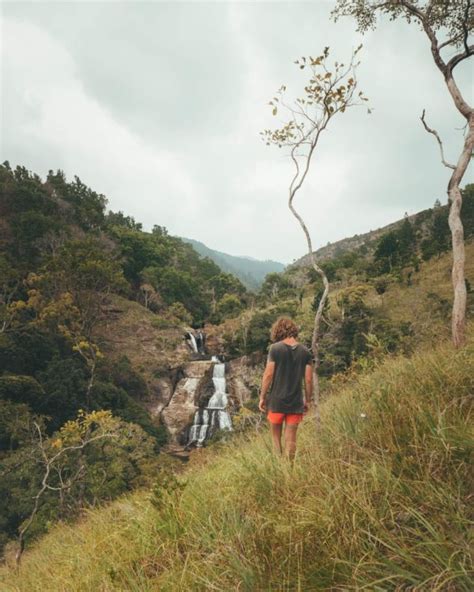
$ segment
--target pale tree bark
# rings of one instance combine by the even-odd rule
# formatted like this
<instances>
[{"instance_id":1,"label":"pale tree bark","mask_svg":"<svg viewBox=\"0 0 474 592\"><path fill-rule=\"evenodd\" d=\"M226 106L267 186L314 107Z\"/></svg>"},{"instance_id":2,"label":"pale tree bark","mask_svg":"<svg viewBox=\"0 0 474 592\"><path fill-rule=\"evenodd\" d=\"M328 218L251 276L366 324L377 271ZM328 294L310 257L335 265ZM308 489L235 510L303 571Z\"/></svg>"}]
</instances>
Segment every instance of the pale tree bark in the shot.
<instances>
[{"instance_id":1,"label":"pale tree bark","mask_svg":"<svg viewBox=\"0 0 474 592\"><path fill-rule=\"evenodd\" d=\"M313 398L315 409L315 417L318 430L321 424L320 411L320 387L319 378L320 356L320 344L321 322L323 311L329 294L330 284L324 271L317 263L314 255L311 238L307 227L303 219L294 208L293 201L296 191L290 190L290 194L288 203L290 210L298 221L305 235L311 264L313 268L320 276L323 282L324 290L318 306L314 321L312 339L312 350L314 359L313 372L313 383L314 387L313 394ZM310 159L308 159L308 166L309 168Z\"/></svg>"},{"instance_id":2,"label":"pale tree bark","mask_svg":"<svg viewBox=\"0 0 474 592\"><path fill-rule=\"evenodd\" d=\"M449 211L449 226L451 231L453 264L452 269L453 301L451 327L453 345L458 348L465 344L467 292L465 282L465 263L464 232L461 218L462 196L460 185L472 157L474 146L474 113L473 108L464 97L453 76L454 69L465 60L474 55L474 45L469 44L469 36L474 28L474 18L472 0L447 0L443 2L432 0L421 2L417 0L388 0L384 2L372 2L368 0L339 0L332 16L351 15L357 19L360 32L375 27L377 11L387 14L393 19L403 17L409 22L413 19L419 23L429 40L433 61L442 75L454 105L466 122L466 133L463 146L456 165L449 165L445 162L441 141L438 134L427 126L422 115L422 120L426 130L435 135L440 146L442 162L453 170L447 188ZM456 51L449 59L445 59L442 54L447 50ZM442 43L438 38L439 34L448 37Z\"/></svg>"},{"instance_id":3,"label":"pale tree bark","mask_svg":"<svg viewBox=\"0 0 474 592\"><path fill-rule=\"evenodd\" d=\"M471 3L466 1L465 24L463 34L463 51L459 53L446 62L442 58L438 39L430 24L428 15L419 10L413 12L421 22L424 30L431 42L431 50L434 61L444 78L447 88L458 111L466 119L467 131L463 148L456 164L450 166L453 170L447 189L448 199L450 207L448 220L452 238L452 250L453 262L452 269L453 303L451 324L453 345L458 348L464 345L465 341L467 293L465 279L465 260L464 231L461 218L462 196L460 185L473 154L474 142L474 111L464 98L453 77L453 70L461 62L474 54L474 45L468 46L468 19L472 18ZM402 1L407 9L413 11L413 4ZM442 150L441 140L438 135L438 141ZM444 158L442 151L442 162L446 165Z\"/></svg>"}]
</instances>

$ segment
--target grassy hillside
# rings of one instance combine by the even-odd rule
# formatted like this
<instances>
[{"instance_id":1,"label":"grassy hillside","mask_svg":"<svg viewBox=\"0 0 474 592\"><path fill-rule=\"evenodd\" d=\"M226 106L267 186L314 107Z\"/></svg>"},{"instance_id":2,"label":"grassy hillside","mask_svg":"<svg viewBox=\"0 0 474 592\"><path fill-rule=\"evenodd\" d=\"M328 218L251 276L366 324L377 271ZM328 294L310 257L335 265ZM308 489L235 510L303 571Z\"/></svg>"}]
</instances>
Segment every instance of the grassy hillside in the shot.
<instances>
[{"instance_id":1,"label":"grassy hillside","mask_svg":"<svg viewBox=\"0 0 474 592\"><path fill-rule=\"evenodd\" d=\"M379 316L389 319L393 324L409 323L415 344L426 342L435 337L440 338L448 337L450 330L449 318L453 299L451 278L452 262L452 253L444 253L425 262L420 263L419 271L411 276L408 281L407 274L402 280L388 282L384 294L378 294L374 285L368 285L365 297L368 304ZM470 285L474 287L474 241L472 240L465 244L466 254L465 275ZM333 314L337 316L338 302L342 291L348 287L361 283L350 279L334 284L330 297ZM467 317L471 319L474 312L474 293L468 294L468 304ZM305 304L308 309L311 305L313 294L308 294L305 299Z\"/></svg>"},{"instance_id":2,"label":"grassy hillside","mask_svg":"<svg viewBox=\"0 0 474 592\"><path fill-rule=\"evenodd\" d=\"M472 490L469 469L472 458L472 395L474 391L474 340L457 353L446 343L419 352L411 358L393 357L333 394L322 407L323 431L317 436L310 416L303 422L299 450L294 468L272 454L267 433L237 438L218 449L197 453L186 477L163 477L153 492L139 492L123 498L104 509L91 509L77 526L59 525L26 553L19 574L9 565L0 569L0 588L6 592L60 591L267 590L355 590L472 591L474 583L469 556L469 495Z\"/></svg>"}]
</instances>

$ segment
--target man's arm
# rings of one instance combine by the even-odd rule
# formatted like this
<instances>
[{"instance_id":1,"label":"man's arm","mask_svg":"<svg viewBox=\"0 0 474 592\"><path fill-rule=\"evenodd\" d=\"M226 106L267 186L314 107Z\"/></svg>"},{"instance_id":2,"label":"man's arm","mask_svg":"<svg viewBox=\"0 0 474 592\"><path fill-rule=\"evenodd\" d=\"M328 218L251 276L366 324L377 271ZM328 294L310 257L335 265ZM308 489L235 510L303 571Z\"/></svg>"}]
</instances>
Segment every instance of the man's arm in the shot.
<instances>
[{"instance_id":1,"label":"man's arm","mask_svg":"<svg viewBox=\"0 0 474 592\"><path fill-rule=\"evenodd\" d=\"M305 371L304 379L305 385L305 409L307 410L310 406L312 401L313 395L313 367L312 363L306 364Z\"/></svg>"},{"instance_id":2,"label":"man's arm","mask_svg":"<svg viewBox=\"0 0 474 592\"><path fill-rule=\"evenodd\" d=\"M266 396L273 379L275 366L275 361L268 361L266 366L264 372L262 379L262 383L260 395L259 406L260 411L264 412L266 409Z\"/></svg>"}]
</instances>

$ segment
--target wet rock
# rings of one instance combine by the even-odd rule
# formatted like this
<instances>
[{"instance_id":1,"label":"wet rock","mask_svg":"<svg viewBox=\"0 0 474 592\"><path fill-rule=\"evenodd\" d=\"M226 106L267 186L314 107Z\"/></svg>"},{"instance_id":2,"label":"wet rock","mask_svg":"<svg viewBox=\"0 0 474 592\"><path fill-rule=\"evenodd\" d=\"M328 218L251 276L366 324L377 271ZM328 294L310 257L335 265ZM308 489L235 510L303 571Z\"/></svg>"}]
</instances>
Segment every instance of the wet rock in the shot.
<instances>
[{"instance_id":1,"label":"wet rock","mask_svg":"<svg viewBox=\"0 0 474 592\"><path fill-rule=\"evenodd\" d=\"M171 442L179 442L183 434L192 422L194 414L199 405L200 399L211 379L212 370L214 363L210 361L194 361L182 366L182 378L177 382L176 386L167 406L163 408L161 415L162 419L168 430Z\"/></svg>"}]
</instances>

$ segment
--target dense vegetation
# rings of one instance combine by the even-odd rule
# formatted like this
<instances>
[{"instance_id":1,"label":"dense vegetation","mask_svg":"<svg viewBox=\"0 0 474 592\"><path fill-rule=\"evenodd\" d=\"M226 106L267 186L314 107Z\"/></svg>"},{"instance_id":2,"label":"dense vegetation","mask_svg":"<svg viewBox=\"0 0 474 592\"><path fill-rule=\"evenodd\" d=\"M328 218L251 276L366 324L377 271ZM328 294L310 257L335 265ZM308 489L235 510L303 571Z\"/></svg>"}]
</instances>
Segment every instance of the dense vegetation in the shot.
<instances>
[{"instance_id":1,"label":"dense vegetation","mask_svg":"<svg viewBox=\"0 0 474 592\"><path fill-rule=\"evenodd\" d=\"M310 268L296 265L281 273L268 273L259 291L253 295L234 277L157 224L150 233L131 217L106 210L107 200L76 178L69 183L61 172L50 172L45 181L21 167L12 170L7 163L0 167L0 500L0 548L25 528L26 542L49 529L56 521L73 519L84 509L156 480L161 461L155 456L167 439L164 427L152 420L139 400L148 393L144 373L125 356L110 358L96 329L117 303L128 302L135 316L149 315L160 331L171 328L172 339L166 334L163 347L175 348L184 330L211 322L229 357L267 351L270 325L281 314L293 316L302 328L301 338L309 345L313 317L322 287ZM370 367L386 353L411 352L429 337L446 328L450 305L446 252L451 248L446 208L436 204L434 208L404 220L382 236L351 251L341 251L321 263L333 286L324 317L321 373L328 383L342 372ZM463 218L468 244L474 233L474 185L465 188ZM474 304L474 297L468 280L470 310ZM429 323L422 324L423 315L429 315ZM472 280L472 269L468 264L467 275Z\"/></svg>"},{"instance_id":2,"label":"dense vegetation","mask_svg":"<svg viewBox=\"0 0 474 592\"><path fill-rule=\"evenodd\" d=\"M5 591L76 590L323 590L419 590L469 592L473 585L469 547L469 475L472 456L472 393L474 388L473 341L456 353L448 342L413 356L389 359L335 389L322 407L322 432L317 436L310 417L302 426L301 443L294 468L272 454L268 435L251 436L196 457L196 464L183 479L164 472L153 490L125 497L104 510L93 510L79 525L57 527L26 555L20 573L4 568L0 573L0 580Z\"/></svg>"},{"instance_id":3,"label":"dense vegetation","mask_svg":"<svg viewBox=\"0 0 474 592\"><path fill-rule=\"evenodd\" d=\"M30 533L44 529L54 518L70 516L83 504L111 498L133 486L145 471L147 455L151 460L166 438L164 427L154 424L136 398L146 390L142 378L125 358L113 362L104 355L95 337L95 329L112 297L118 295L141 303L177 330L211 319L217 322L244 307L246 289L235 277L222 272L211 260L200 257L188 244L168 234L165 228L156 225L151 233L143 232L140 224L122 213L106 212L107 199L89 188L77 178L69 183L61 171L48 173L46 181L22 167L11 170L8 162L0 167L0 473L0 548L32 512L45 470L44 456L53 456L53 443L62 441L58 434L67 427L77 438L89 436L97 430L109 429L107 437L101 445L88 446L80 460L81 471L77 472L77 454L65 453L41 500L41 510ZM112 416L90 415L97 419L92 424L78 414L81 410L89 415L107 409L116 420L111 429ZM82 433L84 420L90 427ZM57 504L59 494L66 496Z\"/></svg>"},{"instance_id":4,"label":"dense vegetation","mask_svg":"<svg viewBox=\"0 0 474 592\"><path fill-rule=\"evenodd\" d=\"M393 315L396 306L391 297L397 294L409 314L413 312L410 299L425 299L423 309L430 310L432 321L429 330L435 333L441 322L446 325L451 305L451 298L440 294L440 286L431 285L432 263L451 249L451 235L448 223L448 208L437 201L434 207L404 219L376 239L369 238L356 249L348 251L336 249L333 257L319 261L331 284L331 295L323 318L321 349L321 375L329 377L350 367L354 362L367 356L374 348L388 352L408 352L427 337L415 314ZM310 345L313 319L322 291L322 284L313 269L303 263L291 266L283 273L268 274L257 296L256 305L252 312L246 311L240 318L238 323L230 323L226 338L229 350L236 356L267 348L270 324L281 314L293 315L303 329L302 338ZM463 192L464 199L462 213L466 242L470 244L474 235L474 185L468 185ZM472 269L467 263L468 316L474 312L474 299ZM443 286L448 284L449 278L442 277ZM385 305L391 299L390 306Z\"/></svg>"}]
</instances>

